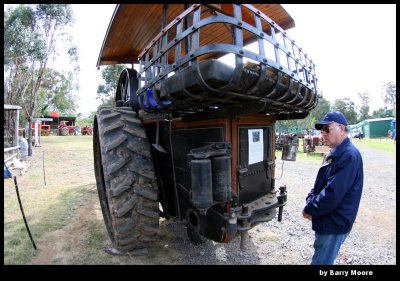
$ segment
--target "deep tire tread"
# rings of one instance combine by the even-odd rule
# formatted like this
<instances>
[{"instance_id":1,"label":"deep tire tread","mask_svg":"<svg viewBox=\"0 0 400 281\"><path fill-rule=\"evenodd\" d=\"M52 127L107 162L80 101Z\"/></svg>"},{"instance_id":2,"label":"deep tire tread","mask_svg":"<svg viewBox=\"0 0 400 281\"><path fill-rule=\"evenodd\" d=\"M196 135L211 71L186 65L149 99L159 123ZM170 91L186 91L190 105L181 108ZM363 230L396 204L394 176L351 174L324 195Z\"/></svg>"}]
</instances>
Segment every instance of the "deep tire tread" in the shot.
<instances>
[{"instance_id":1,"label":"deep tire tread","mask_svg":"<svg viewBox=\"0 0 400 281\"><path fill-rule=\"evenodd\" d=\"M150 147L144 128L137 114L130 108L103 108L97 113L98 131L96 140L99 144L101 152L101 159L95 159L97 170L101 169L102 180L98 180L99 175L96 175L98 189L103 189L102 194L106 194L106 200L101 201L103 214L110 237L118 250L125 251L146 248L154 242L159 225L158 193Z\"/></svg>"},{"instance_id":2,"label":"deep tire tread","mask_svg":"<svg viewBox=\"0 0 400 281\"><path fill-rule=\"evenodd\" d=\"M114 149L119 146L128 139L127 137L123 135L116 139L112 142L106 147L106 152L108 152L112 150L113 149Z\"/></svg>"}]
</instances>

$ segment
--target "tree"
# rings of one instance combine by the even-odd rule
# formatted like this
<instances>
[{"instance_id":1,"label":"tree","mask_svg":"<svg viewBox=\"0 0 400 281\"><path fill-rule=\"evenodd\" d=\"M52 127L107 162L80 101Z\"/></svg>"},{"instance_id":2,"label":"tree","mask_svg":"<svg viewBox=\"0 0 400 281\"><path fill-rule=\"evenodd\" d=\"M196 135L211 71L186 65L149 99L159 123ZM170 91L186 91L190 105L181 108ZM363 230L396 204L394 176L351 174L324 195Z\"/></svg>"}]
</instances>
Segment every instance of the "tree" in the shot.
<instances>
[{"instance_id":1,"label":"tree","mask_svg":"<svg viewBox=\"0 0 400 281\"><path fill-rule=\"evenodd\" d=\"M363 93L359 92L358 95L361 100L361 106L359 110L358 118L358 122L371 118L371 117L369 114L369 108L370 110L369 104L370 100L369 95L368 93Z\"/></svg>"},{"instance_id":2,"label":"tree","mask_svg":"<svg viewBox=\"0 0 400 281\"><path fill-rule=\"evenodd\" d=\"M378 110L374 110L372 114L372 117L375 118L383 118L396 116L395 115L393 111L394 110L389 110L386 108L379 108Z\"/></svg>"},{"instance_id":3,"label":"tree","mask_svg":"<svg viewBox=\"0 0 400 281\"><path fill-rule=\"evenodd\" d=\"M331 111L330 109L331 107L330 102L321 96L318 101L318 103L316 107L311 111L309 116L305 119L309 119L310 121L311 128L314 128L315 123L320 120L322 120L327 113Z\"/></svg>"},{"instance_id":4,"label":"tree","mask_svg":"<svg viewBox=\"0 0 400 281\"><path fill-rule=\"evenodd\" d=\"M382 86L382 96L384 103L384 107L377 110L373 111L372 118L377 118L396 117L396 84L393 82L388 82Z\"/></svg>"},{"instance_id":5,"label":"tree","mask_svg":"<svg viewBox=\"0 0 400 281\"><path fill-rule=\"evenodd\" d=\"M303 128L308 130L316 128L315 127L315 123L318 121L323 119L326 113L330 112L330 102L321 96L320 96L318 100L318 104L317 105L310 113L306 118L298 120L298 121L297 125Z\"/></svg>"},{"instance_id":6,"label":"tree","mask_svg":"<svg viewBox=\"0 0 400 281\"><path fill-rule=\"evenodd\" d=\"M332 111L338 111L342 112L345 117L346 117L348 124L356 124L357 122L357 114L354 107L354 102L352 101L348 98L342 98L344 99L339 99L335 100L333 105L332 107Z\"/></svg>"},{"instance_id":7,"label":"tree","mask_svg":"<svg viewBox=\"0 0 400 281\"><path fill-rule=\"evenodd\" d=\"M11 8L5 13L4 24L4 67L5 78L4 89L4 101L10 104L18 104L23 108L22 115L28 120L28 136L29 150L28 154L32 156L31 137L31 125L32 119L35 115L37 106L39 92L42 82L43 77L48 61L51 56L56 54L56 42L64 39L66 37L65 28L72 23L73 17L71 6L67 4L48 4L26 5L22 4L15 8ZM76 55L73 48L66 51L71 55Z\"/></svg>"},{"instance_id":8,"label":"tree","mask_svg":"<svg viewBox=\"0 0 400 281\"><path fill-rule=\"evenodd\" d=\"M100 105L112 105L114 101L114 95L116 91L119 78L120 74L125 67L124 65L120 65L116 64L118 65L110 65L104 68L101 73L102 79L103 79L105 83L98 86L97 94L96 98L101 100L102 104Z\"/></svg>"},{"instance_id":9,"label":"tree","mask_svg":"<svg viewBox=\"0 0 400 281\"><path fill-rule=\"evenodd\" d=\"M291 127L300 127L304 129L302 130L307 130L314 129L315 127L315 123L320 120L322 120L326 113L330 112L330 102L321 96L320 96L318 100L318 104L317 105L314 109L310 111L310 113L306 118L302 119L285 120L281 120L277 121L277 126L281 127L283 131L284 130L288 129Z\"/></svg>"},{"instance_id":10,"label":"tree","mask_svg":"<svg viewBox=\"0 0 400 281\"><path fill-rule=\"evenodd\" d=\"M83 114L79 113L78 112L77 119L77 124L81 125L82 126L93 126L94 118L96 114L96 111L93 111L89 113L88 116L84 116Z\"/></svg>"},{"instance_id":11,"label":"tree","mask_svg":"<svg viewBox=\"0 0 400 281\"><path fill-rule=\"evenodd\" d=\"M95 111L91 111L88 116L87 118L93 122L95 116L97 112Z\"/></svg>"},{"instance_id":12,"label":"tree","mask_svg":"<svg viewBox=\"0 0 400 281\"><path fill-rule=\"evenodd\" d=\"M382 94L385 107L385 109L390 110L391 110L395 117L396 113L396 85L393 81L389 82L383 86L384 90L383 94Z\"/></svg>"},{"instance_id":13,"label":"tree","mask_svg":"<svg viewBox=\"0 0 400 281\"><path fill-rule=\"evenodd\" d=\"M73 76L72 72L68 72L66 75L55 70L51 69L46 69L41 86L39 94L38 105L38 111L37 116L44 116L49 115L49 111L56 111L63 115L73 115L76 107L77 107L76 97L72 94L72 90L75 88L73 82Z\"/></svg>"}]
</instances>

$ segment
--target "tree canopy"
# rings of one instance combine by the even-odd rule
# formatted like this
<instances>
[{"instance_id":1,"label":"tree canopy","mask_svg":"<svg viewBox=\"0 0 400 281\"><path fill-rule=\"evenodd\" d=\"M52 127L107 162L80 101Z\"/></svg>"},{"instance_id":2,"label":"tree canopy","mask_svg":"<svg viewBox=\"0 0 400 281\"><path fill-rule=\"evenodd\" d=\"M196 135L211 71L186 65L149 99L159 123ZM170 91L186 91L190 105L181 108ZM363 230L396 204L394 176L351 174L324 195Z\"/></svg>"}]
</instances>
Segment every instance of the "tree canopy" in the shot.
<instances>
[{"instance_id":1,"label":"tree canopy","mask_svg":"<svg viewBox=\"0 0 400 281\"><path fill-rule=\"evenodd\" d=\"M10 7L4 14L4 71L5 75L4 88L4 103L22 106L21 121L27 121L29 124L36 113L39 100L39 93L45 91L44 80L47 70L47 66L49 59L57 55L59 50L56 42L63 42L62 46L66 49L65 52L71 56L73 61L77 62L77 55L76 48L70 41L71 39L66 32L66 28L73 23L73 14L70 4L23 4L15 7ZM28 126L29 133L28 138L31 136L31 126ZM29 150L29 155L31 155L31 146Z\"/></svg>"},{"instance_id":2,"label":"tree canopy","mask_svg":"<svg viewBox=\"0 0 400 281\"><path fill-rule=\"evenodd\" d=\"M105 82L102 84L98 85L97 96L96 98L101 100L103 106L104 105L112 105L113 103L114 96L117 88L117 84L119 79L119 76L125 67L124 65L120 65L116 64L118 65L110 65L104 68L101 73L102 78Z\"/></svg>"},{"instance_id":3,"label":"tree canopy","mask_svg":"<svg viewBox=\"0 0 400 281\"><path fill-rule=\"evenodd\" d=\"M36 113L36 117L40 117L49 116L49 111L54 111L58 112L62 115L70 116L74 114L75 108L77 108L77 97L73 95L74 84L72 83L73 79L73 75L70 71L66 74L52 69L46 69L41 86L38 97L38 112Z\"/></svg>"}]
</instances>

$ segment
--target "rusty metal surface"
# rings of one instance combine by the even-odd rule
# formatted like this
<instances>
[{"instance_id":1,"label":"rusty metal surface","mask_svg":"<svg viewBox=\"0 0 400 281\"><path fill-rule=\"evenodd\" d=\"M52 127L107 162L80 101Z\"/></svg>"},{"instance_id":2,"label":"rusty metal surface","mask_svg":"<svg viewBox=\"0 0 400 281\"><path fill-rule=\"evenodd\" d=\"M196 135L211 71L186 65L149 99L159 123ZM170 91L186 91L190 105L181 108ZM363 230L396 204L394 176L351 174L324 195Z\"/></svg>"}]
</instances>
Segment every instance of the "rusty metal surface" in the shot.
<instances>
[{"instance_id":1,"label":"rusty metal surface","mask_svg":"<svg viewBox=\"0 0 400 281\"><path fill-rule=\"evenodd\" d=\"M160 32L163 26L163 12L164 4L121 4L116 7L108 28L98 59L97 66L124 63L137 63L140 54ZM278 4L254 4L253 6L269 17L285 30L295 26L294 21L290 15ZM173 22L185 9L184 4L168 4L168 9L167 22ZM209 33L201 37L205 40L215 41L217 39L222 42L232 36L227 32L216 32L210 29ZM228 4L221 4L217 11L222 11L227 14L232 14L232 5ZM244 10L243 17L243 21L248 22L253 21L251 12ZM251 43L250 38L244 38L244 42ZM268 32L268 27L265 27L264 32ZM206 42L200 42L201 46Z\"/></svg>"}]
</instances>

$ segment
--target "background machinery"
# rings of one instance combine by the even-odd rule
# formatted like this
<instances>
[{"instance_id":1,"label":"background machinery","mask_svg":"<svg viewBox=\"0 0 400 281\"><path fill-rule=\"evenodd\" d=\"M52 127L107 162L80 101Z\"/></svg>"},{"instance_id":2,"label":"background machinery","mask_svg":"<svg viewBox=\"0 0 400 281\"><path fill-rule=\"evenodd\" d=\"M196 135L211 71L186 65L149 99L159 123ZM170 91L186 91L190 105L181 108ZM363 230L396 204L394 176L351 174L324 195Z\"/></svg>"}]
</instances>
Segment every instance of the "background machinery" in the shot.
<instances>
[{"instance_id":1,"label":"background machinery","mask_svg":"<svg viewBox=\"0 0 400 281\"><path fill-rule=\"evenodd\" d=\"M76 134L76 126L72 125L68 125L68 121L63 121L65 120L59 122L61 123L58 126L58 135L66 136L71 134L74 135Z\"/></svg>"}]
</instances>

